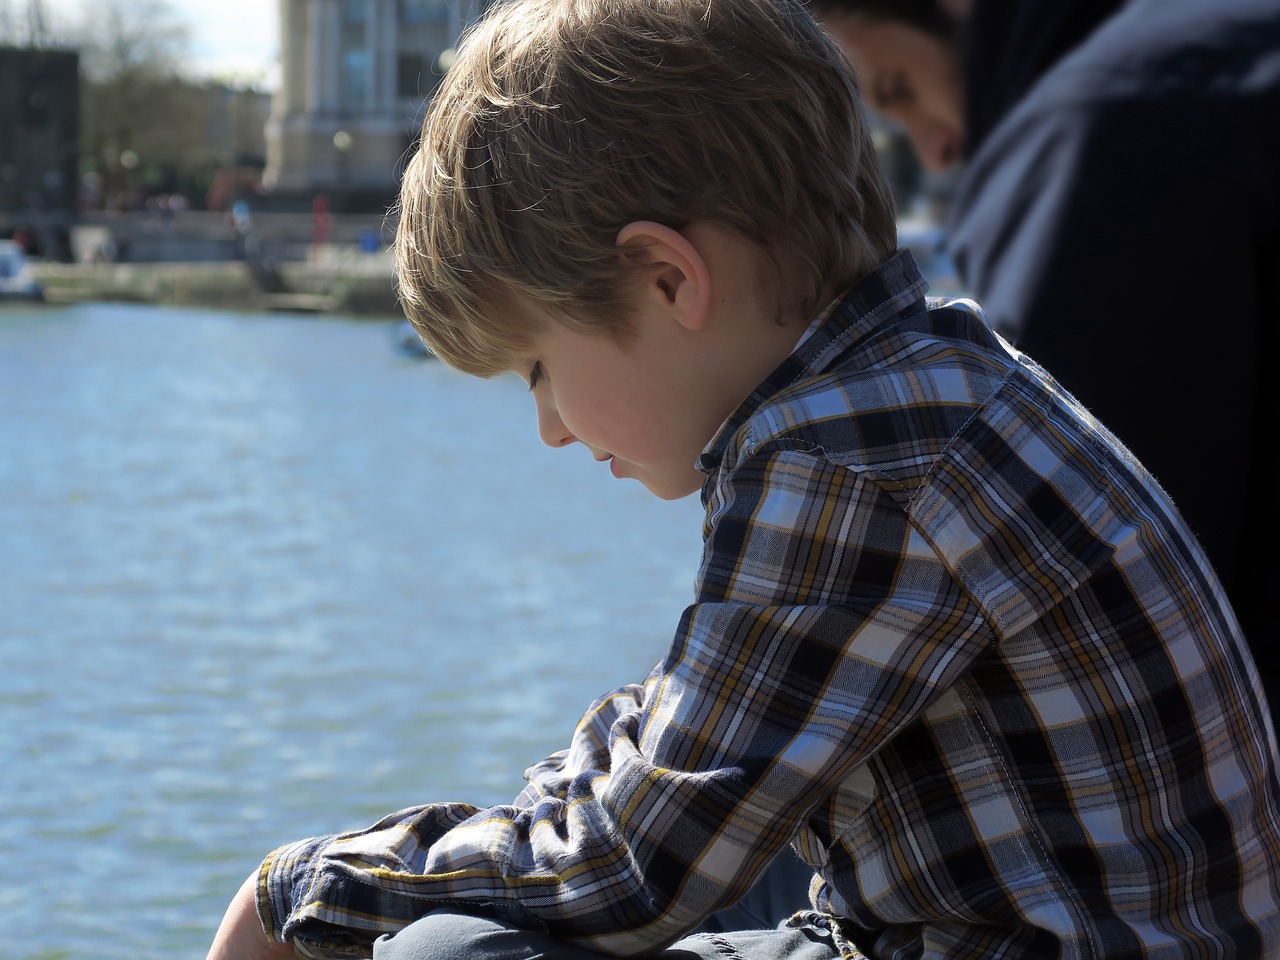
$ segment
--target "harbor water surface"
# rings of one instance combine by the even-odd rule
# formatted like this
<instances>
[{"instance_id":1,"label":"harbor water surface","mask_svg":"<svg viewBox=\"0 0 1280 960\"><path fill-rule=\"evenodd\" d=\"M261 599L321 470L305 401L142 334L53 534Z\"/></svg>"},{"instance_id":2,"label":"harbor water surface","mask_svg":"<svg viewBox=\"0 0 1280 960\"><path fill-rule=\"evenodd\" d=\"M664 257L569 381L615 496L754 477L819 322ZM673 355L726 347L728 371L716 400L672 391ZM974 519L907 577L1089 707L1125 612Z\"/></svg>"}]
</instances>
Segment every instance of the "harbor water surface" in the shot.
<instances>
[{"instance_id":1,"label":"harbor water surface","mask_svg":"<svg viewBox=\"0 0 1280 960\"><path fill-rule=\"evenodd\" d=\"M0 858L0 958L7 960L141 960L202 957L227 899L267 851L292 839L365 826L392 810L436 799L498 804L516 795L524 766L567 744L572 725L593 696L642 677L664 652L697 568L701 514L696 498L662 504L633 482L616 480L581 447L551 451L537 440L531 399L515 377L482 382L397 352L391 323L88 305L70 308L0 306Z\"/></svg>"}]
</instances>

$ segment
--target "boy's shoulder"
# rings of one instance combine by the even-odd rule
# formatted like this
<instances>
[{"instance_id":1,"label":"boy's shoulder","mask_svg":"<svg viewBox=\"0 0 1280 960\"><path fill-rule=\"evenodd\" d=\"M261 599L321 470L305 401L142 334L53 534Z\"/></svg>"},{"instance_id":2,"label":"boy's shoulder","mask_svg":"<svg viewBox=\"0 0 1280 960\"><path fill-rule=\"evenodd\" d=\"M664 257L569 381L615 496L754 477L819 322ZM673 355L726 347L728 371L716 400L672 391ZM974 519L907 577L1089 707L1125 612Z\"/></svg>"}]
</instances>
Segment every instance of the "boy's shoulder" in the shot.
<instances>
[{"instance_id":1,"label":"boy's shoulder","mask_svg":"<svg viewBox=\"0 0 1280 960\"><path fill-rule=\"evenodd\" d=\"M837 336L817 349L828 361L813 364L758 406L730 440L722 464L726 478L741 468L758 479L757 498L773 491L787 498L821 499L833 509L881 509L887 496L1002 632L1016 633L1114 562L1160 597L1176 596L1184 606L1203 601L1206 587L1192 559L1176 569L1155 570L1149 560L1156 555L1194 558L1194 539L1157 483L1114 437L1033 361L1007 345L987 326L977 305L966 301L926 301L892 314L843 345ZM843 480L852 471L879 492L868 499ZM1119 555L1138 527L1150 531L1148 543ZM776 474L764 464L776 457L787 462Z\"/></svg>"},{"instance_id":2,"label":"boy's shoulder","mask_svg":"<svg viewBox=\"0 0 1280 960\"><path fill-rule=\"evenodd\" d=\"M772 449L808 449L837 465L878 475L898 487L915 488L980 408L992 400L1020 362L988 327L978 304L966 299L922 298L870 325L845 303L839 305L812 336L823 341L801 357L793 381L765 400L741 426L731 443L731 457L753 457Z\"/></svg>"}]
</instances>

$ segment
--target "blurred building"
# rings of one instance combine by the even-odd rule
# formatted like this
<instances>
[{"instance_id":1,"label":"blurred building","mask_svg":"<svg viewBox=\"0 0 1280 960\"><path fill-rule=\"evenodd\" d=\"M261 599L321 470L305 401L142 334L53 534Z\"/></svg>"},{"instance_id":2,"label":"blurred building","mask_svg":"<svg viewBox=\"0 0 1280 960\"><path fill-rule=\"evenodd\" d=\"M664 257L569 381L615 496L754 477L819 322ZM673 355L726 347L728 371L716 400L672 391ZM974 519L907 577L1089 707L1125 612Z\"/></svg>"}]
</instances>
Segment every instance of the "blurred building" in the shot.
<instances>
[{"instance_id":1,"label":"blurred building","mask_svg":"<svg viewBox=\"0 0 1280 960\"><path fill-rule=\"evenodd\" d=\"M443 73L462 29L481 13L487 0L280 0L282 76L267 126L267 162L263 186L279 194L329 193L336 210L384 207L394 199L398 178L421 123L423 101L431 94Z\"/></svg>"},{"instance_id":2,"label":"blurred building","mask_svg":"<svg viewBox=\"0 0 1280 960\"><path fill-rule=\"evenodd\" d=\"M69 255L69 228L76 215L78 182L79 56L75 51L0 46L0 238L21 234L30 252L61 260Z\"/></svg>"}]
</instances>

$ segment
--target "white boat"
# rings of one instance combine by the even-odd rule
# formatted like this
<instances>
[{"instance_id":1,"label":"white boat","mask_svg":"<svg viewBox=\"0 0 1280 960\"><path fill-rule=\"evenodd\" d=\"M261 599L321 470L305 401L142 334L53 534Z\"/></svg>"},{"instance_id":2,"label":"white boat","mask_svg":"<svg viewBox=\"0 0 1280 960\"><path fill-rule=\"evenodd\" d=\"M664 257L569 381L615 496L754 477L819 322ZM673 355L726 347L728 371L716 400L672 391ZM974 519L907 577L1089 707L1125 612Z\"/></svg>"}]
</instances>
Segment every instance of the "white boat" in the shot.
<instances>
[{"instance_id":1,"label":"white boat","mask_svg":"<svg viewBox=\"0 0 1280 960\"><path fill-rule=\"evenodd\" d=\"M427 358L433 356L409 320L405 320L396 326L395 335L395 344L401 352L409 356L417 358Z\"/></svg>"},{"instance_id":2,"label":"white boat","mask_svg":"<svg viewBox=\"0 0 1280 960\"><path fill-rule=\"evenodd\" d=\"M42 288L34 276L22 246L12 241L0 241L0 299L43 300Z\"/></svg>"}]
</instances>

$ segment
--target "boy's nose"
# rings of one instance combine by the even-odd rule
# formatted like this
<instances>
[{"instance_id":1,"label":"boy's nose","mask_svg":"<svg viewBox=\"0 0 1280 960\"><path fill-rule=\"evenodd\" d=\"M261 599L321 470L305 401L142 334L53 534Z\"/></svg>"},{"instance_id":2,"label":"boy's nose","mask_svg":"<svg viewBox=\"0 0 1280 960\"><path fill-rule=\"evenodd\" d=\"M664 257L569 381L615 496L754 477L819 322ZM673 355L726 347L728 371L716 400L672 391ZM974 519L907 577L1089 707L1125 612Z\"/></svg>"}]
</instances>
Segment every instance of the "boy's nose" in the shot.
<instances>
[{"instance_id":1,"label":"boy's nose","mask_svg":"<svg viewBox=\"0 0 1280 960\"><path fill-rule=\"evenodd\" d=\"M537 400L537 408L538 430L542 442L553 448L564 447L576 441L576 437L565 426L553 404L548 401Z\"/></svg>"}]
</instances>

